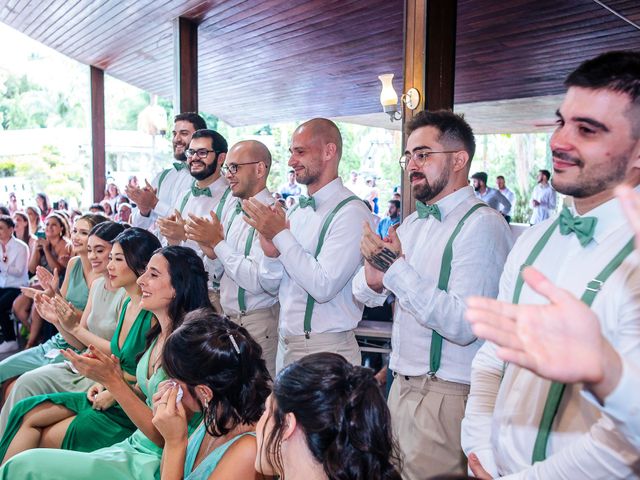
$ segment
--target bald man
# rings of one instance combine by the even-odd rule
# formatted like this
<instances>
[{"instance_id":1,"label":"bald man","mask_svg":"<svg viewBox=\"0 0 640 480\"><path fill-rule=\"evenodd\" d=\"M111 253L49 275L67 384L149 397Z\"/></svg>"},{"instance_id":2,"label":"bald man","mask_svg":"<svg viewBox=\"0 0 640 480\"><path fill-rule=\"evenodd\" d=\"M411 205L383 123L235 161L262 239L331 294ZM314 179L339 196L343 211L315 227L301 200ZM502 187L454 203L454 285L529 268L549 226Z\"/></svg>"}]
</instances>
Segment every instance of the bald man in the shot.
<instances>
[{"instance_id":1,"label":"bald man","mask_svg":"<svg viewBox=\"0 0 640 480\"><path fill-rule=\"evenodd\" d=\"M185 227L188 238L198 242L208 258L207 262L213 270L223 269L220 285L220 301L223 312L240 325L246 328L263 349L263 357L272 376L275 376L275 365L279 306L277 296L279 282L269 278L261 278L259 266L264 255L255 229L244 221L240 205L236 203L236 208L227 210L220 220L214 214L208 219L193 216L188 219ZM271 154L265 145L257 141L242 141L235 144L228 152L221 172L228 182L233 197L242 200L251 198L265 206L272 205L273 199L266 185L271 165Z\"/></svg>"},{"instance_id":2,"label":"bald man","mask_svg":"<svg viewBox=\"0 0 640 480\"><path fill-rule=\"evenodd\" d=\"M271 278L279 283L280 313L277 370L311 353L328 351L340 354L354 364L361 364L360 351L353 331L361 318L363 305L355 300L351 292L352 279L362 264L359 242L365 222L372 223L372 215L362 201L343 185L337 173L342 151L342 138L337 126L329 120L318 118L302 124L294 132L290 148L291 156L288 164L295 172L297 181L307 186L309 197L300 197L299 205L290 210L286 216L282 208L268 208L254 199L243 201L243 207L248 216L245 220L258 231L265 255L261 267L263 277Z\"/></svg>"}]
</instances>

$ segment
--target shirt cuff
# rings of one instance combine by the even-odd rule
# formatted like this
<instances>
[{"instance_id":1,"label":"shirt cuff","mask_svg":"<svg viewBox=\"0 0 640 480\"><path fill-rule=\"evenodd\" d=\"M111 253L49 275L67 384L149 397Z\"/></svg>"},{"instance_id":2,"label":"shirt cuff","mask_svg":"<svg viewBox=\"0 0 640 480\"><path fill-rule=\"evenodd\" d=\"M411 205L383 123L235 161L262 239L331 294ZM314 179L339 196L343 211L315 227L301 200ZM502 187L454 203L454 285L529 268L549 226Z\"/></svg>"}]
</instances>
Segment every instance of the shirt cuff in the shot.
<instances>
[{"instance_id":1,"label":"shirt cuff","mask_svg":"<svg viewBox=\"0 0 640 480\"><path fill-rule=\"evenodd\" d=\"M219 260L224 263L226 259L228 259L234 252L233 250L225 240L222 240L213 248L214 252Z\"/></svg>"},{"instance_id":2,"label":"shirt cuff","mask_svg":"<svg viewBox=\"0 0 640 480\"><path fill-rule=\"evenodd\" d=\"M273 243L279 251L281 255L284 255L292 248L299 245L297 241L289 229L284 229L275 236L273 238Z\"/></svg>"},{"instance_id":3,"label":"shirt cuff","mask_svg":"<svg viewBox=\"0 0 640 480\"><path fill-rule=\"evenodd\" d=\"M640 406L634 406L630 403L630 399L634 398L637 393L637 385L640 378L640 367L623 358L623 365L622 374L619 382L615 389L604 399L604 405L600 404L593 394L586 390L582 390L582 396L618 422L628 423L631 417L636 417L640 415Z\"/></svg>"},{"instance_id":4,"label":"shirt cuff","mask_svg":"<svg viewBox=\"0 0 640 480\"><path fill-rule=\"evenodd\" d=\"M383 277L383 283L384 287L394 293L397 297L401 298L407 293L415 291L416 285L420 285L422 290L426 292L436 287L436 283L427 276L420 277L409 264L404 257L401 257L392 264Z\"/></svg>"},{"instance_id":5,"label":"shirt cuff","mask_svg":"<svg viewBox=\"0 0 640 480\"><path fill-rule=\"evenodd\" d=\"M152 215L154 213L159 216L162 217L166 217L172 214L174 212L173 211L170 206L163 202L159 200L158 202L152 211Z\"/></svg>"}]
</instances>

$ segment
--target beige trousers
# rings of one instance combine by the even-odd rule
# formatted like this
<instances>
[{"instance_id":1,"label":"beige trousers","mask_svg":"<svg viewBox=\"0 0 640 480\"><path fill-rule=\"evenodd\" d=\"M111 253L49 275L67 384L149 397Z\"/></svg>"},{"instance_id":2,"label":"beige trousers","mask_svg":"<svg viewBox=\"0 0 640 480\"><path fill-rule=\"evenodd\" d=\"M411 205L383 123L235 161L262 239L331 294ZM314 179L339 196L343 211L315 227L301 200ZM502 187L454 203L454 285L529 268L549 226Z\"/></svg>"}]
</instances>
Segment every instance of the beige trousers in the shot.
<instances>
[{"instance_id":1,"label":"beige trousers","mask_svg":"<svg viewBox=\"0 0 640 480\"><path fill-rule=\"evenodd\" d=\"M242 315L230 316L230 319L247 330L250 334L262 348L262 355L271 376L275 380L275 372L276 356L278 344L278 334L279 304L275 303L272 307L260 309Z\"/></svg>"},{"instance_id":2,"label":"beige trousers","mask_svg":"<svg viewBox=\"0 0 640 480\"><path fill-rule=\"evenodd\" d=\"M388 403L391 414L393 430L398 442L403 459L403 469L401 473L403 480L424 480L436 475L447 474L467 474L466 459L461 447L461 422L464 415L467 397L469 392L469 385L450 382L426 375L415 377L407 377L397 374L394 380L389 394Z\"/></svg>"},{"instance_id":3,"label":"beige trousers","mask_svg":"<svg viewBox=\"0 0 640 480\"><path fill-rule=\"evenodd\" d=\"M342 355L346 360L355 365L361 365L361 357L359 347L353 331L329 333L311 333L308 339L303 335L297 336L285 336L279 335L278 348L276 362L276 371L278 372L288 365L312 353L329 352L336 353Z\"/></svg>"}]
</instances>

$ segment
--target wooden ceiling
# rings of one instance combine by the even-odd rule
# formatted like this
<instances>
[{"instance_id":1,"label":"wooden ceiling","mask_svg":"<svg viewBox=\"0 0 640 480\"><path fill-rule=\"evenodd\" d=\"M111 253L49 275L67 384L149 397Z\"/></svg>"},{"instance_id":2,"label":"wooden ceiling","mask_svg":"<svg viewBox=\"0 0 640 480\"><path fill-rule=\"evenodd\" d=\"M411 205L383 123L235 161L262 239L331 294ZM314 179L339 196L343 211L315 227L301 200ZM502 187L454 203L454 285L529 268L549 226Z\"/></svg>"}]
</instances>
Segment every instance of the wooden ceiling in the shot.
<instances>
[{"instance_id":1,"label":"wooden ceiling","mask_svg":"<svg viewBox=\"0 0 640 480\"><path fill-rule=\"evenodd\" d=\"M367 116L380 112L378 74L394 71L397 91L402 85L403 0L101 0L0 0L0 21L81 62L105 69L108 74L169 99L173 93L173 19L182 16L199 21L199 86L201 110L214 114L233 125L240 125L304 119L313 116ZM580 62L607 50L639 48L640 32L591 0L459 0L455 97L458 107L476 103L501 105L510 99L524 99L562 93L562 78ZM640 24L640 3L636 0L605 0L608 6ZM491 122L499 109L493 109L477 121ZM540 119L530 118L531 125Z\"/></svg>"}]
</instances>

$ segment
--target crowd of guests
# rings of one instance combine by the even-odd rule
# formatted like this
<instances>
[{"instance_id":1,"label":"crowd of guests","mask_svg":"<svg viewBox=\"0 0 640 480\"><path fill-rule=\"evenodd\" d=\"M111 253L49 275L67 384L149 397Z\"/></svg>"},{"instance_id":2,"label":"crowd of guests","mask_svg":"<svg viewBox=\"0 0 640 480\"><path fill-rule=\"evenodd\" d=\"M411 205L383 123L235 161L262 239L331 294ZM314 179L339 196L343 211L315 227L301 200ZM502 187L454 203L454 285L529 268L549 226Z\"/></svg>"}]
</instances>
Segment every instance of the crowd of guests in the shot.
<instances>
[{"instance_id":1,"label":"crowd of guests","mask_svg":"<svg viewBox=\"0 0 640 480\"><path fill-rule=\"evenodd\" d=\"M406 125L407 142L399 163L407 173L417 208L401 222L399 197L389 201L387 218L375 224L373 210L337 176L343 143L338 127L329 119L317 118L298 125L291 138L287 200L297 198L286 210L267 187L272 157L266 145L252 139L230 145L195 112L176 115L173 130L174 164L143 185L131 180L124 192L132 209L126 223L99 211L71 215L43 204L0 217L0 295L3 344L15 348L14 320L30 329L28 347L0 361L0 478L63 479L105 478L220 479L282 478L311 480L465 478L468 470L477 478L639 478L640 420L634 395L640 380L638 356L640 286L634 235L640 240L640 113L640 54L614 51L582 64L566 79L567 95L558 110L558 126L551 140L555 189L573 199L559 214L525 231L515 243L504 214L490 207L492 201L512 203L506 193L489 191L485 174L468 179L475 148L472 127L451 111L419 112ZM354 331L366 307L383 306L391 297L394 301L390 364L393 379L387 400L372 370L363 367ZM106 193L116 210L122 194L110 185Z\"/></svg>"}]
</instances>

